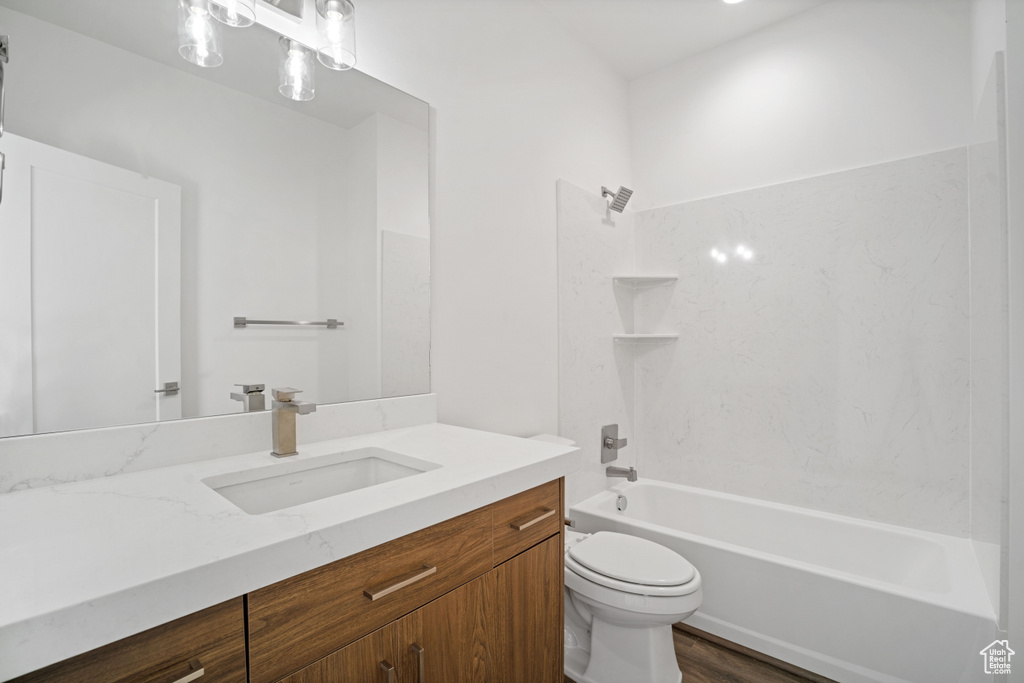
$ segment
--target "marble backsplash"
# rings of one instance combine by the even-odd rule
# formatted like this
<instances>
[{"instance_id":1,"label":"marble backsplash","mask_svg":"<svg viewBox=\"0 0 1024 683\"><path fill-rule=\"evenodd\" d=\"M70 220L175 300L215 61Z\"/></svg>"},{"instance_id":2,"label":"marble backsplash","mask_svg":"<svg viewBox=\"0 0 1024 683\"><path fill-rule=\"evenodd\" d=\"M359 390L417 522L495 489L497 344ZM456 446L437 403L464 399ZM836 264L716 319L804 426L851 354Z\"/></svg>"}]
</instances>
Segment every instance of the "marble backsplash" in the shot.
<instances>
[{"instance_id":1,"label":"marble backsplash","mask_svg":"<svg viewBox=\"0 0 1024 683\"><path fill-rule=\"evenodd\" d=\"M0 439L0 494L16 491L266 450L271 449L271 412L262 412L64 432ZM424 395L323 405L315 412L298 418L297 435L299 444L321 441L436 422L436 395Z\"/></svg>"}]
</instances>

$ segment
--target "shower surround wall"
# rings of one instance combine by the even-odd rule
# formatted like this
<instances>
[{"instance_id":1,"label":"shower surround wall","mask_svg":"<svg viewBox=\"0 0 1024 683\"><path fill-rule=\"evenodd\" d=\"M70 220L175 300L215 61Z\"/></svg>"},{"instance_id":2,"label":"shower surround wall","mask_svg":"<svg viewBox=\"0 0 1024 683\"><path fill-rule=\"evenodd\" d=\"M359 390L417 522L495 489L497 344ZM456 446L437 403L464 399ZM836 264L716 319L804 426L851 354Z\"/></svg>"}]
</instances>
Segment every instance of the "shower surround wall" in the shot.
<instances>
[{"instance_id":1,"label":"shower surround wall","mask_svg":"<svg viewBox=\"0 0 1024 683\"><path fill-rule=\"evenodd\" d=\"M611 275L633 274L634 248L634 226L632 213L612 214L608 209L608 200L559 179L556 186L557 206L559 307L559 433L575 440L584 453L581 469L566 478L567 498L571 504L606 489L605 465L600 462L600 429L604 424L619 424L619 435L634 443L634 373L633 348L612 342L611 334L632 331L633 300L628 291L613 286ZM620 451L616 466L635 466L637 449L634 444Z\"/></svg>"},{"instance_id":2,"label":"shower surround wall","mask_svg":"<svg viewBox=\"0 0 1024 683\"><path fill-rule=\"evenodd\" d=\"M1003 626L1008 612L1009 546L1008 503L1009 433L1009 242L1007 209L1005 76L1002 53L997 53L979 99L969 149L971 305L971 421L970 425L971 497L971 537L992 601Z\"/></svg>"},{"instance_id":3,"label":"shower surround wall","mask_svg":"<svg viewBox=\"0 0 1024 683\"><path fill-rule=\"evenodd\" d=\"M647 327L658 324L680 332L680 343L638 356L638 411L645 474L656 478L958 536L969 534L968 463L969 318L966 150L960 149L644 212L636 217L638 271L676 272L681 279L672 297L647 298L638 304L637 321ZM750 262L736 256L738 244L755 252ZM726 264L710 258L712 247L729 255Z\"/></svg>"},{"instance_id":4,"label":"shower surround wall","mask_svg":"<svg viewBox=\"0 0 1024 683\"><path fill-rule=\"evenodd\" d=\"M630 265L628 225L607 227L595 194L559 183L559 224L562 434L583 443L586 463L597 461L590 434L612 417L630 414L629 395L635 392L635 418L627 435L642 476L958 536L969 535L969 348L967 150L962 148L634 214L636 274L678 274L676 284L637 290L625 304L609 278ZM610 334L622 331L679 333L675 343L618 348ZM607 486L588 470L569 482L570 504ZM725 264L711 256L713 248L727 256Z\"/></svg>"}]
</instances>

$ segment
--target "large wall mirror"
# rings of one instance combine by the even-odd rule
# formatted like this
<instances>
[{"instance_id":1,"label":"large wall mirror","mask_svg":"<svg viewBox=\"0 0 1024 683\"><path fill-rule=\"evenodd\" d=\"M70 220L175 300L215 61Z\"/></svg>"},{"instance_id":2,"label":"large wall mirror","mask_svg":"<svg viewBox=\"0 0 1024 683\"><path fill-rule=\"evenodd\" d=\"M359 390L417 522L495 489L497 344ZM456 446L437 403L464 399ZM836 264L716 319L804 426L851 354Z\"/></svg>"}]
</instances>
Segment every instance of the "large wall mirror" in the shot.
<instances>
[{"instance_id":1,"label":"large wall mirror","mask_svg":"<svg viewBox=\"0 0 1024 683\"><path fill-rule=\"evenodd\" d=\"M334 71L317 66L315 99L296 103L278 94L279 36L261 26L223 29L223 65L200 69L178 57L176 0L0 0L0 33L10 35L10 60L6 67L6 129L0 144L6 159L0 221L0 437L242 412L239 384L262 384L269 388L287 385L305 390L301 398L322 404L429 392L428 105L356 70ZM340 322L338 326L236 325L236 317L270 321ZM169 382L178 382L180 393L155 393Z\"/></svg>"}]
</instances>

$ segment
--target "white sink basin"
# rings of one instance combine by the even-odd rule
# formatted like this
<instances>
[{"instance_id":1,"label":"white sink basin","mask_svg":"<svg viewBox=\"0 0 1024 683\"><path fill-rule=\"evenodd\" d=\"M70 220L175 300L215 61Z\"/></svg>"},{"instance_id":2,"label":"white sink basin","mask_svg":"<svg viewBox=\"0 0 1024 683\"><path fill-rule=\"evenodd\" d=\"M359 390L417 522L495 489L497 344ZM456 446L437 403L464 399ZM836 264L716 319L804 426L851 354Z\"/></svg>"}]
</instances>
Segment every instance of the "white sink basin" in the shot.
<instances>
[{"instance_id":1,"label":"white sink basin","mask_svg":"<svg viewBox=\"0 0 1024 683\"><path fill-rule=\"evenodd\" d=\"M262 514L369 487L439 468L440 465L376 447L370 447L214 476L201 480L209 487L249 514Z\"/></svg>"}]
</instances>

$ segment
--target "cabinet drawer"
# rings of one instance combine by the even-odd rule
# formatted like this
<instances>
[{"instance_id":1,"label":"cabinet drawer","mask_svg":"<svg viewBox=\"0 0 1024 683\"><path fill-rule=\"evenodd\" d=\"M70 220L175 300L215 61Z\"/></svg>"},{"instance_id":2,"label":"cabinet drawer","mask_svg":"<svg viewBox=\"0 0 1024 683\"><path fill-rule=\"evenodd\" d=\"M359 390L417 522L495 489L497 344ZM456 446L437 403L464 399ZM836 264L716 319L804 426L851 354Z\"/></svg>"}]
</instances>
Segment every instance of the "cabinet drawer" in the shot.
<instances>
[{"instance_id":1,"label":"cabinet drawer","mask_svg":"<svg viewBox=\"0 0 1024 683\"><path fill-rule=\"evenodd\" d=\"M39 681L102 681L110 683L168 683L187 680L202 683L209 681L246 683L246 669L243 608L242 598L237 598L132 636L18 678L13 683L35 683Z\"/></svg>"},{"instance_id":2,"label":"cabinet drawer","mask_svg":"<svg viewBox=\"0 0 1024 683\"><path fill-rule=\"evenodd\" d=\"M493 514L493 536L494 550L493 565L496 566L554 534L559 533L563 522L559 480L555 480L495 503L491 507Z\"/></svg>"},{"instance_id":3,"label":"cabinet drawer","mask_svg":"<svg viewBox=\"0 0 1024 683\"><path fill-rule=\"evenodd\" d=\"M248 598L249 647L251 682L258 683L278 680L486 572L491 568L491 507L486 507L466 514L251 593Z\"/></svg>"}]
</instances>

